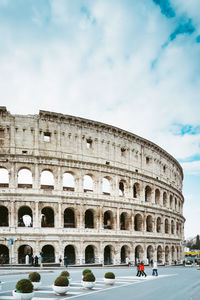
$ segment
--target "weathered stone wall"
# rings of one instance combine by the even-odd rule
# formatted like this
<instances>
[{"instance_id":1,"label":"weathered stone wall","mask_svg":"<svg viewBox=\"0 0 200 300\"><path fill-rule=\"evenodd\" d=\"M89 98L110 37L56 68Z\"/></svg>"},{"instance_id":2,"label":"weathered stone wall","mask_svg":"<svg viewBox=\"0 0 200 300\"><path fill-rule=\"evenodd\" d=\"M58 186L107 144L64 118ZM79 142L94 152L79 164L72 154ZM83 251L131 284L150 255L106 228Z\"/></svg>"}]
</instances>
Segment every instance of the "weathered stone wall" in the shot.
<instances>
[{"instance_id":1,"label":"weathered stone wall","mask_svg":"<svg viewBox=\"0 0 200 300\"><path fill-rule=\"evenodd\" d=\"M45 245L52 245L56 262L60 256L64 257L66 246L71 245L74 249L76 263L84 263L86 259L85 248L90 245L93 249L94 262L106 263L105 247L109 246L110 255L108 261L114 263L124 262L124 256L135 262L136 257L143 260L147 258L169 263L183 258L184 227L182 185L183 175L182 168L174 158L161 148L149 141L118 128L90 120L44 111L40 111L39 115L12 115L3 107L0 107L0 170L8 170L8 183L0 183L0 205L8 210L8 225L0 224L0 244L9 247L8 240L11 236L14 240L13 252L14 262L19 262L19 247L25 245L31 246L34 255L38 255ZM31 227L19 226L20 210L23 206L31 209L32 219ZM54 217L52 224L44 227L41 222L42 209L52 208ZM19 183L19 171L25 169L30 170L32 182L23 184ZM46 170L52 173L53 185L43 185L41 181L41 173ZM67 228L64 221L66 209L70 209L74 214L73 228ZM93 228L85 228L85 213L89 209L93 215ZM70 173L74 179L73 187L63 185L63 178L65 173ZM92 189L88 189L84 184L84 175L89 175L93 183ZM105 193L102 189L102 183L103 178L107 179L110 185L110 191ZM105 224L105 215L106 211L110 216ZM111 229L107 228L111 222Z\"/></svg>"}]
</instances>

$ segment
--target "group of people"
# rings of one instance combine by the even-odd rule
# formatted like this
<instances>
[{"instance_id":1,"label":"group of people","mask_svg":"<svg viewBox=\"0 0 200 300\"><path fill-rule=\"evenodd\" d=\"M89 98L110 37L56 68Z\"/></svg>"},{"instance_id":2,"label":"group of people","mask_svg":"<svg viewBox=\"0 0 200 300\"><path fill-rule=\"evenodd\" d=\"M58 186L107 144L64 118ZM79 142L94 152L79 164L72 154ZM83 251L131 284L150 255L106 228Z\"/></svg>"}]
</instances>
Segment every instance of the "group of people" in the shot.
<instances>
[{"instance_id":1,"label":"group of people","mask_svg":"<svg viewBox=\"0 0 200 300\"><path fill-rule=\"evenodd\" d=\"M144 270L144 262L142 262L138 261L137 266L137 272L136 276L140 277L141 275L146 277L147 275ZM157 272L158 267L157 266L157 262L155 261L151 261L151 264L150 262L152 269L152 276L158 276L158 270Z\"/></svg>"}]
</instances>

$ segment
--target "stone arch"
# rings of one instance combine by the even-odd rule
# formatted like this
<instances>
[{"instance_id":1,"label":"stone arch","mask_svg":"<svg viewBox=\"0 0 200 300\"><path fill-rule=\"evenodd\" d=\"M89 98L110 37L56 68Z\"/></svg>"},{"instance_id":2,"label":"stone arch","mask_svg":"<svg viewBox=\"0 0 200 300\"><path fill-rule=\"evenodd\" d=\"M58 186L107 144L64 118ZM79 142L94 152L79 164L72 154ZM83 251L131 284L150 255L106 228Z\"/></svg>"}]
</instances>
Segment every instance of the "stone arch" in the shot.
<instances>
[{"instance_id":1,"label":"stone arch","mask_svg":"<svg viewBox=\"0 0 200 300\"><path fill-rule=\"evenodd\" d=\"M2 167L0 167L0 187L9 187L9 174L7 169Z\"/></svg>"},{"instance_id":2,"label":"stone arch","mask_svg":"<svg viewBox=\"0 0 200 300\"><path fill-rule=\"evenodd\" d=\"M65 172L63 175L63 190L66 191L73 191L75 190L75 186L74 175L70 172Z\"/></svg>"},{"instance_id":3,"label":"stone arch","mask_svg":"<svg viewBox=\"0 0 200 300\"><path fill-rule=\"evenodd\" d=\"M170 254L169 248L167 245L165 248L165 262L168 263L169 263L169 252Z\"/></svg>"},{"instance_id":4,"label":"stone arch","mask_svg":"<svg viewBox=\"0 0 200 300\"><path fill-rule=\"evenodd\" d=\"M95 249L93 245L88 245L85 249L85 263L87 264L91 264L95 263Z\"/></svg>"},{"instance_id":5,"label":"stone arch","mask_svg":"<svg viewBox=\"0 0 200 300\"><path fill-rule=\"evenodd\" d=\"M153 232L153 219L151 215L148 215L146 219L146 231L149 232Z\"/></svg>"},{"instance_id":6,"label":"stone arch","mask_svg":"<svg viewBox=\"0 0 200 300\"><path fill-rule=\"evenodd\" d=\"M64 250L64 257L67 257L68 264L71 265L76 264L76 258L75 247L72 245L67 245Z\"/></svg>"},{"instance_id":7,"label":"stone arch","mask_svg":"<svg viewBox=\"0 0 200 300\"><path fill-rule=\"evenodd\" d=\"M126 258L130 258L130 249L127 245L123 245L121 248L120 253L120 260L121 264L126 263Z\"/></svg>"},{"instance_id":8,"label":"stone arch","mask_svg":"<svg viewBox=\"0 0 200 300\"><path fill-rule=\"evenodd\" d=\"M43 256L42 255L43 259L43 263L54 263L55 261L55 250L53 246L48 244L48 245L43 246L42 248Z\"/></svg>"},{"instance_id":9,"label":"stone arch","mask_svg":"<svg viewBox=\"0 0 200 300\"><path fill-rule=\"evenodd\" d=\"M127 213L126 212L122 212L120 216L120 230L129 230L129 217Z\"/></svg>"},{"instance_id":10,"label":"stone arch","mask_svg":"<svg viewBox=\"0 0 200 300\"><path fill-rule=\"evenodd\" d=\"M171 252L172 262L176 261L175 260L175 247L173 245L171 248Z\"/></svg>"},{"instance_id":11,"label":"stone arch","mask_svg":"<svg viewBox=\"0 0 200 300\"><path fill-rule=\"evenodd\" d=\"M113 257L112 259L113 253L113 247L110 245L108 245L104 247L104 265L109 265L113 263Z\"/></svg>"},{"instance_id":12,"label":"stone arch","mask_svg":"<svg viewBox=\"0 0 200 300\"><path fill-rule=\"evenodd\" d=\"M122 196L122 198L125 194L125 181L124 180L120 180L119 183L119 196Z\"/></svg>"},{"instance_id":13,"label":"stone arch","mask_svg":"<svg viewBox=\"0 0 200 300\"><path fill-rule=\"evenodd\" d=\"M169 223L168 219L165 219L165 233L168 234L169 234Z\"/></svg>"},{"instance_id":14,"label":"stone arch","mask_svg":"<svg viewBox=\"0 0 200 300\"><path fill-rule=\"evenodd\" d=\"M0 227L7 227L9 226L8 215L8 208L2 205L0 207L0 217L1 215L0 220Z\"/></svg>"},{"instance_id":15,"label":"stone arch","mask_svg":"<svg viewBox=\"0 0 200 300\"><path fill-rule=\"evenodd\" d=\"M0 262L1 266L3 264L9 264L9 251L8 247L2 244L0 244Z\"/></svg>"},{"instance_id":16,"label":"stone arch","mask_svg":"<svg viewBox=\"0 0 200 300\"><path fill-rule=\"evenodd\" d=\"M85 212L85 228L94 228L94 215L92 210L91 209L87 209Z\"/></svg>"},{"instance_id":17,"label":"stone arch","mask_svg":"<svg viewBox=\"0 0 200 300\"><path fill-rule=\"evenodd\" d=\"M163 261L163 251L161 246L159 245L157 248L157 261L158 263L162 263Z\"/></svg>"},{"instance_id":18,"label":"stone arch","mask_svg":"<svg viewBox=\"0 0 200 300\"><path fill-rule=\"evenodd\" d=\"M29 255L29 263L30 261L30 260L33 254L33 250L31 246L26 244L27 245L21 245L18 249L18 263L21 264L25 264L25 259L26 255Z\"/></svg>"},{"instance_id":19,"label":"stone arch","mask_svg":"<svg viewBox=\"0 0 200 300\"><path fill-rule=\"evenodd\" d=\"M84 175L84 192L93 192L94 186L93 179L91 175L87 174L88 175Z\"/></svg>"},{"instance_id":20,"label":"stone arch","mask_svg":"<svg viewBox=\"0 0 200 300\"><path fill-rule=\"evenodd\" d=\"M18 188L32 188L32 171L31 173L30 169L26 168L21 168L18 172Z\"/></svg>"},{"instance_id":21,"label":"stone arch","mask_svg":"<svg viewBox=\"0 0 200 300\"><path fill-rule=\"evenodd\" d=\"M112 211L108 210L109 211L105 211L104 214L104 229L113 229L113 215Z\"/></svg>"},{"instance_id":22,"label":"stone arch","mask_svg":"<svg viewBox=\"0 0 200 300\"><path fill-rule=\"evenodd\" d=\"M160 204L160 191L161 190L157 189L155 191L155 202L157 205Z\"/></svg>"},{"instance_id":23,"label":"stone arch","mask_svg":"<svg viewBox=\"0 0 200 300\"><path fill-rule=\"evenodd\" d=\"M151 198L152 190L150 187L150 186L147 185L145 188L145 202L151 202Z\"/></svg>"},{"instance_id":24,"label":"stone arch","mask_svg":"<svg viewBox=\"0 0 200 300\"><path fill-rule=\"evenodd\" d=\"M142 246L141 245L137 245L135 248L135 264L139 263L138 262L138 261L142 261L143 257L143 255L144 251Z\"/></svg>"},{"instance_id":25,"label":"stone arch","mask_svg":"<svg viewBox=\"0 0 200 300\"><path fill-rule=\"evenodd\" d=\"M147 248L147 257L149 265L153 260L154 254L154 249L152 245L149 245Z\"/></svg>"},{"instance_id":26,"label":"stone arch","mask_svg":"<svg viewBox=\"0 0 200 300\"><path fill-rule=\"evenodd\" d=\"M19 208L18 213L18 227L32 227L33 223L32 211L30 207L26 206L23 206Z\"/></svg>"},{"instance_id":27,"label":"stone arch","mask_svg":"<svg viewBox=\"0 0 200 300\"><path fill-rule=\"evenodd\" d=\"M163 194L163 206L166 207L167 207L167 194L165 191Z\"/></svg>"},{"instance_id":28,"label":"stone arch","mask_svg":"<svg viewBox=\"0 0 200 300\"><path fill-rule=\"evenodd\" d=\"M41 227L54 227L54 210L50 207L44 207L41 212Z\"/></svg>"},{"instance_id":29,"label":"stone arch","mask_svg":"<svg viewBox=\"0 0 200 300\"><path fill-rule=\"evenodd\" d=\"M66 208L64 211L64 228L75 228L76 226L75 219L75 215L74 210L70 208Z\"/></svg>"},{"instance_id":30,"label":"stone arch","mask_svg":"<svg viewBox=\"0 0 200 300\"><path fill-rule=\"evenodd\" d=\"M175 227L173 219L171 222L171 234L174 234L174 229Z\"/></svg>"},{"instance_id":31,"label":"stone arch","mask_svg":"<svg viewBox=\"0 0 200 300\"><path fill-rule=\"evenodd\" d=\"M159 216L156 221L156 230L159 234L161 231L161 226L162 224L161 219Z\"/></svg>"},{"instance_id":32,"label":"stone arch","mask_svg":"<svg viewBox=\"0 0 200 300\"><path fill-rule=\"evenodd\" d=\"M137 231L141 231L143 230L143 226L142 222L143 224L143 219L141 215L142 214L137 213L134 218L134 230Z\"/></svg>"},{"instance_id":33,"label":"stone arch","mask_svg":"<svg viewBox=\"0 0 200 300\"><path fill-rule=\"evenodd\" d=\"M40 183L40 188L43 189L49 189L53 190L54 188L54 178L53 174L51 170L44 170L41 172Z\"/></svg>"},{"instance_id":34,"label":"stone arch","mask_svg":"<svg viewBox=\"0 0 200 300\"><path fill-rule=\"evenodd\" d=\"M177 198L175 198L175 204L174 202L175 206L175 210L177 211Z\"/></svg>"},{"instance_id":35,"label":"stone arch","mask_svg":"<svg viewBox=\"0 0 200 300\"><path fill-rule=\"evenodd\" d=\"M110 195L110 179L108 177L104 177L102 180L102 193L106 195Z\"/></svg>"},{"instance_id":36,"label":"stone arch","mask_svg":"<svg viewBox=\"0 0 200 300\"><path fill-rule=\"evenodd\" d=\"M173 197L174 196L170 195L170 209L174 208L173 207Z\"/></svg>"},{"instance_id":37,"label":"stone arch","mask_svg":"<svg viewBox=\"0 0 200 300\"><path fill-rule=\"evenodd\" d=\"M133 198L138 198L140 194L140 187L139 183L135 183L133 186Z\"/></svg>"}]
</instances>

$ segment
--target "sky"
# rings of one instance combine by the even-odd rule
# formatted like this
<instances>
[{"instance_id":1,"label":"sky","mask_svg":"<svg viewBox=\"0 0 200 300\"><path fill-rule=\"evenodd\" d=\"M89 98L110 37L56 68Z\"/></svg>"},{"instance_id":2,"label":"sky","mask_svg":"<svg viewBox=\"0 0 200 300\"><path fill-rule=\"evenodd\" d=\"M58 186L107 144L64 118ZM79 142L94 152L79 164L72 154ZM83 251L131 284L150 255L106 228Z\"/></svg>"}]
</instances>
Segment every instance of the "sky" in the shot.
<instances>
[{"instance_id":1,"label":"sky","mask_svg":"<svg viewBox=\"0 0 200 300\"><path fill-rule=\"evenodd\" d=\"M183 192L185 199L184 209L186 238L199 234L200 199L199 195L200 175L200 14L200 0L75 0L0 0L0 105L5 106L13 114L38 114L40 109L87 118L110 124L132 132L154 142L166 150L180 162L184 171L184 181Z\"/></svg>"}]
</instances>

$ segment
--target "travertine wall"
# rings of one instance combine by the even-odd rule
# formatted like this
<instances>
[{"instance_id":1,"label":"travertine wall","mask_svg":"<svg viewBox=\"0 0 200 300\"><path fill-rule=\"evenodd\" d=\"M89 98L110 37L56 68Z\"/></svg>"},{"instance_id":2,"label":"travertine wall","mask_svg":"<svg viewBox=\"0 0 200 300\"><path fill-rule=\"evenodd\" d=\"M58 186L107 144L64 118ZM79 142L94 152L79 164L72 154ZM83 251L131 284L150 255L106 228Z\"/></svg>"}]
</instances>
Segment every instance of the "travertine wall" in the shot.
<instances>
[{"instance_id":1,"label":"travertine wall","mask_svg":"<svg viewBox=\"0 0 200 300\"><path fill-rule=\"evenodd\" d=\"M7 247L10 257L9 238L13 238L12 255L15 263L22 261L23 255L33 250L33 255L39 255L40 251L44 251L46 256L51 255L51 262L67 255L72 263L83 263L87 262L104 263L119 263L124 262L127 256L134 263L136 258L144 260L153 259L165 263L183 259L183 249L184 227L182 186L183 174L181 166L174 158L161 148L149 141L118 128L90 120L44 111L40 111L39 115L11 115L4 107L0 107L0 171L8 174L8 182L0 182L0 216L6 210L8 214L8 220L0 221L0 255L3 245ZM28 228L20 223L20 209L25 207L25 213L31 215L32 223ZM19 182L19 171L25 169L29 170L31 175L31 182ZM41 175L43 171L51 172L53 179L53 184L46 184L41 182ZM65 173L71 173L75 185L63 186L63 178ZM44 214L44 209L51 210L54 218L49 221L41 221ZM89 175L92 182L92 187L84 186L84 175ZM74 221L70 223L66 216L66 209L73 213ZM102 183L104 177L111 189L105 192ZM90 209L91 219L88 227L85 214Z\"/></svg>"}]
</instances>

